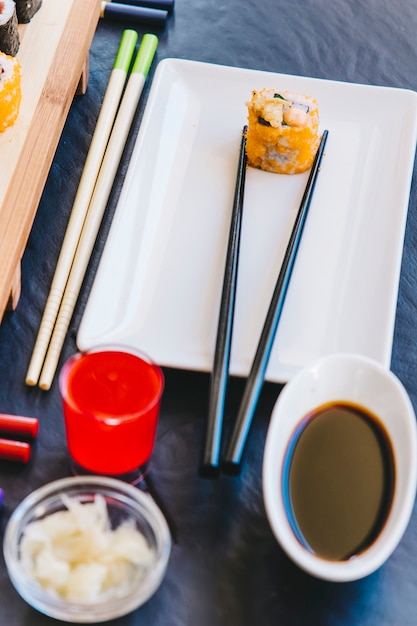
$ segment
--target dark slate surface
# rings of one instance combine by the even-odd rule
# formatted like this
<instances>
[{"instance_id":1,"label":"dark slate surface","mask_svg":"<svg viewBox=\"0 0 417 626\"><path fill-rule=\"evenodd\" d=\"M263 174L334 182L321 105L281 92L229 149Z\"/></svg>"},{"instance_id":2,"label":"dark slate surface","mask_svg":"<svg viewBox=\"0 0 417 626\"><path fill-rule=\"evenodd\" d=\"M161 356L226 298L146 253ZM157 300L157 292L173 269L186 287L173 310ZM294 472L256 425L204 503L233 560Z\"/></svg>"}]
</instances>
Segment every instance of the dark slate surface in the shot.
<instances>
[{"instance_id":1,"label":"dark slate surface","mask_svg":"<svg viewBox=\"0 0 417 626\"><path fill-rule=\"evenodd\" d=\"M265 384L253 426L242 476L208 480L199 477L197 471L209 383L208 374L165 370L166 385L151 475L154 491L171 524L174 542L170 564L161 588L144 607L112 623L122 626L307 626L415 626L417 622L417 510L396 552L378 572L360 581L346 584L332 584L309 577L289 561L275 541L266 519L261 490L261 463L268 420L280 386ZM172 57L344 81L415 89L417 85L417 3L394 0L294 0L288 3L283 0L176 0L175 12L164 32L158 32L160 43L150 79L159 60ZM52 167L23 260L22 296L16 312L7 314L0 328L0 411L39 416L41 428L32 459L26 467L0 462L0 483L6 494L1 520L2 530L12 510L31 490L51 480L69 475L60 400L56 379L49 393L25 386L24 379L70 211L121 34L126 24L100 23L91 50L90 82L87 94L74 100ZM417 301L417 187L414 172L405 242L391 367L408 390L415 407L417 402L417 329L415 324ZM99 239L62 354L61 362L75 351L75 336L121 185L149 89L148 80L108 206ZM31 609L15 592L0 558L0 626L46 626L56 622ZM226 429L235 414L243 387L242 380L231 380L226 411Z\"/></svg>"}]
</instances>

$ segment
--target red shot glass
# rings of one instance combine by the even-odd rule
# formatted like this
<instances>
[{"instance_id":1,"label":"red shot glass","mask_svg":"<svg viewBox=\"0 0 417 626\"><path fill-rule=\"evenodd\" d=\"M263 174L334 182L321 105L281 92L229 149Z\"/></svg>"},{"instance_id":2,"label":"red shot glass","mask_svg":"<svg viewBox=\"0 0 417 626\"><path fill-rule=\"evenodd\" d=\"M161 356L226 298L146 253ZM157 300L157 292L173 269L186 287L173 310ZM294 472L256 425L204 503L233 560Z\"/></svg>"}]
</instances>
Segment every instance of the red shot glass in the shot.
<instances>
[{"instance_id":1,"label":"red shot glass","mask_svg":"<svg viewBox=\"0 0 417 626\"><path fill-rule=\"evenodd\" d=\"M164 381L162 370L144 354L130 348L115 346L105 346L71 356L60 371L59 383L62 400L68 449L74 474L96 474L116 477L134 484L143 479L149 469L149 463L154 446Z\"/></svg>"}]
</instances>

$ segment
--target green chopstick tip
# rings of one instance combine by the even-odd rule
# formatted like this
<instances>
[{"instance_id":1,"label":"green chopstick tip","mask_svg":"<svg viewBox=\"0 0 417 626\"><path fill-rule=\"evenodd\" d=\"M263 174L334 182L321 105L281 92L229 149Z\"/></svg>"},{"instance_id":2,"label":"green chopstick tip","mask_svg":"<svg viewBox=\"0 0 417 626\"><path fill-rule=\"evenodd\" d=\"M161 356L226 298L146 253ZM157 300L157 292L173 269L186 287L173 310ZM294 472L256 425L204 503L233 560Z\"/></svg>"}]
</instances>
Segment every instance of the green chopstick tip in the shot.
<instances>
[{"instance_id":1,"label":"green chopstick tip","mask_svg":"<svg viewBox=\"0 0 417 626\"><path fill-rule=\"evenodd\" d=\"M133 65L132 72L142 74L146 78L148 74L150 67L156 51L158 43L158 38L153 34L145 34L142 39L137 56Z\"/></svg>"},{"instance_id":2,"label":"green chopstick tip","mask_svg":"<svg viewBox=\"0 0 417 626\"><path fill-rule=\"evenodd\" d=\"M127 29L123 31L121 40L115 61L112 69L120 69L127 73L129 69L135 48L138 37L138 34L135 30Z\"/></svg>"}]
</instances>

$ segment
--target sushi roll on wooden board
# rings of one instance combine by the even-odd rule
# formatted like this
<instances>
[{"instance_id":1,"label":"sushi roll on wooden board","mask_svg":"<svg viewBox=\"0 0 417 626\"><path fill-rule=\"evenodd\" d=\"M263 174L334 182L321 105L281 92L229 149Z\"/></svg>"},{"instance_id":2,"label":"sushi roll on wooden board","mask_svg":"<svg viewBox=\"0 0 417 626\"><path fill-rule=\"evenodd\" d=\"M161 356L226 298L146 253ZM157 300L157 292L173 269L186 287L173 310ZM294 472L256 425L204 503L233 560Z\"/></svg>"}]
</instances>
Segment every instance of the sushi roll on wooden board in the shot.
<instances>
[{"instance_id":1,"label":"sushi roll on wooden board","mask_svg":"<svg viewBox=\"0 0 417 626\"><path fill-rule=\"evenodd\" d=\"M43 0L16 0L16 9L18 21L20 23L29 23L36 12L40 9Z\"/></svg>"},{"instance_id":2,"label":"sushi roll on wooden board","mask_svg":"<svg viewBox=\"0 0 417 626\"><path fill-rule=\"evenodd\" d=\"M0 52L0 133L4 132L8 127L13 125L18 115L21 102L21 71L20 64L17 57L10 56Z\"/></svg>"},{"instance_id":3,"label":"sushi roll on wooden board","mask_svg":"<svg viewBox=\"0 0 417 626\"><path fill-rule=\"evenodd\" d=\"M286 174L295 174L303 172L310 168L319 145L319 114L317 101L312 97L287 91L278 92L272 89L253 90L251 101L246 103L248 110L248 124L246 149L249 165L270 172Z\"/></svg>"},{"instance_id":4,"label":"sushi roll on wooden board","mask_svg":"<svg viewBox=\"0 0 417 626\"><path fill-rule=\"evenodd\" d=\"M15 56L19 50L20 44L20 40L18 28L18 21L15 2L12 0L0 0L0 51L7 55Z\"/></svg>"}]
</instances>

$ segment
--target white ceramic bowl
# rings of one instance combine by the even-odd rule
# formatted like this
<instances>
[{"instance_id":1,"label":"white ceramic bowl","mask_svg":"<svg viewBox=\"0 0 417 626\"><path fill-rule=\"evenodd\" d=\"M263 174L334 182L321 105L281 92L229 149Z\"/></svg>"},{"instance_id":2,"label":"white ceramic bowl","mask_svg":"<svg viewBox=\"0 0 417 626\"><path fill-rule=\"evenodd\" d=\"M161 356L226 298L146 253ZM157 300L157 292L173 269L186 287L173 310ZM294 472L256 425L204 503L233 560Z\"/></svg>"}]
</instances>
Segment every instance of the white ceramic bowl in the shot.
<instances>
[{"instance_id":1,"label":"white ceramic bowl","mask_svg":"<svg viewBox=\"0 0 417 626\"><path fill-rule=\"evenodd\" d=\"M403 536L411 515L416 495L417 477L417 441L416 418L410 399L403 386L394 374L376 362L366 357L352 354L341 354L324 357L298 373L282 390L274 407L266 439L263 466L263 492L267 514L271 528L282 548L297 565L309 573L322 579L334 581L348 581L362 578L379 568L390 556ZM370 547L345 561L331 561L319 557L303 545L296 537L288 520L282 494L283 463L287 452L287 444L292 438L294 430L304 417L317 407L332 401L344 401L363 406L380 419L390 437L394 455L395 473L394 494L388 517L380 534Z\"/></svg>"},{"instance_id":2,"label":"white ceramic bowl","mask_svg":"<svg viewBox=\"0 0 417 626\"><path fill-rule=\"evenodd\" d=\"M41 612L59 620L75 623L91 623L107 621L131 612L150 598L159 586L164 576L169 558L171 546L171 539L167 524L160 510L148 494L129 484L116 479L94 476L89 477L70 477L52 482L34 491L21 502L10 517L6 528L3 547L5 560L10 579L18 592L26 602ZM31 522L42 519L52 513L65 508L61 499L62 494L76 498L81 502L91 502L97 493L104 497L112 524L116 527L124 520L133 520L135 526L145 537L154 555L139 582L134 580L128 590L119 596L93 602L75 602L53 595L28 576L21 563L19 547L25 527Z\"/></svg>"}]
</instances>

